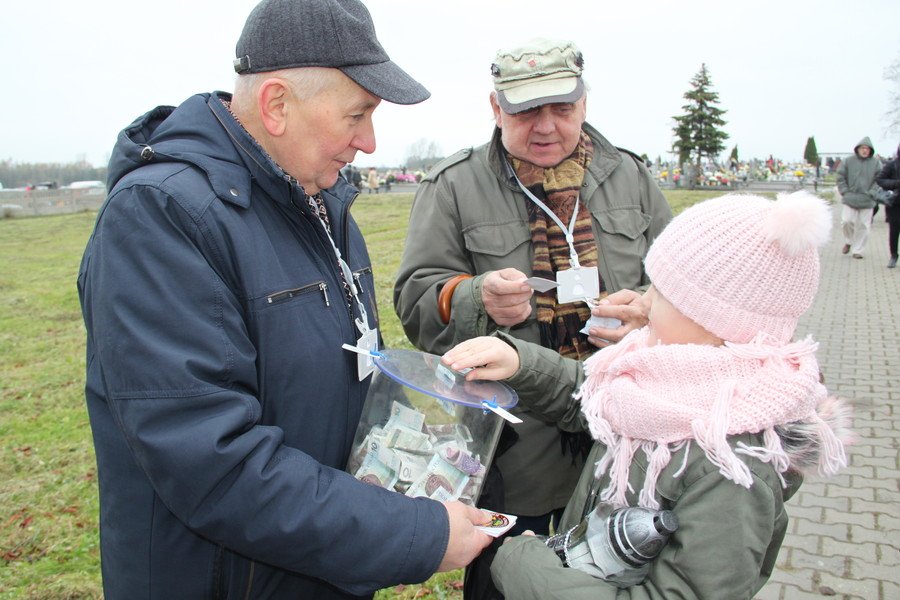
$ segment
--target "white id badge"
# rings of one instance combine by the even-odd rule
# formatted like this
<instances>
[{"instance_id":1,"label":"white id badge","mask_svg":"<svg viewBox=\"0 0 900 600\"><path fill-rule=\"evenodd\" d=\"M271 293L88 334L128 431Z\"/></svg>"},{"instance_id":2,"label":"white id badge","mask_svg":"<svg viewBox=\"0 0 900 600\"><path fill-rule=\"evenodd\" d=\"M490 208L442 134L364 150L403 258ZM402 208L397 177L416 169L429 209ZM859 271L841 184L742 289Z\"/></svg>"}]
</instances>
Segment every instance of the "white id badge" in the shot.
<instances>
[{"instance_id":1,"label":"white id badge","mask_svg":"<svg viewBox=\"0 0 900 600\"><path fill-rule=\"evenodd\" d=\"M586 298L596 298L599 294L599 277L596 268L580 268L558 271L555 276L559 285L557 289L557 302L561 304L582 301Z\"/></svg>"},{"instance_id":2,"label":"white id badge","mask_svg":"<svg viewBox=\"0 0 900 600\"><path fill-rule=\"evenodd\" d=\"M358 378L361 382L375 370L374 358L370 353L377 350L377 329L367 329L360 337L357 342L356 347L360 352L357 353L358 367Z\"/></svg>"}]
</instances>

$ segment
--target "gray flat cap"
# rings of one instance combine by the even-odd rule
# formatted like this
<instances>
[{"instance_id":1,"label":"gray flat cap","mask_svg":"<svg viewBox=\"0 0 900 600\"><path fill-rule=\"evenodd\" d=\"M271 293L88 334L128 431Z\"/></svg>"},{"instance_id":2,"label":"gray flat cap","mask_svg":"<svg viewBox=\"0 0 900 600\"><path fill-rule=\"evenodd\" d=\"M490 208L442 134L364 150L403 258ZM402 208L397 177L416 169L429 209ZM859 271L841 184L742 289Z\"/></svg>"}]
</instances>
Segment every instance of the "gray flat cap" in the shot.
<instances>
[{"instance_id":1,"label":"gray flat cap","mask_svg":"<svg viewBox=\"0 0 900 600\"><path fill-rule=\"evenodd\" d=\"M415 104L423 101L431 95L423 86L392 62L377 39L372 18L364 5L357 0L263 0L250 12L236 47L235 71L240 74L266 72L282 69L302 67L324 67L337 68L359 85L377 97L396 104Z\"/></svg>"}]
</instances>

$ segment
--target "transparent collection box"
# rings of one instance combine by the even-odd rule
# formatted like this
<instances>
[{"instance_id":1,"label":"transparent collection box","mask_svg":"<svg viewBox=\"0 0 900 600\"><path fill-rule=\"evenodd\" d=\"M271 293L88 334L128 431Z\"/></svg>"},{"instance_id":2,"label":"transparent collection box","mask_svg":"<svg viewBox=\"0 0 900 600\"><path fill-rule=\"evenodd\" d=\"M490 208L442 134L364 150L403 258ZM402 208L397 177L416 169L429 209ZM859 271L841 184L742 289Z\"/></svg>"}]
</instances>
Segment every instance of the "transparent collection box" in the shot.
<instances>
[{"instance_id":1,"label":"transparent collection box","mask_svg":"<svg viewBox=\"0 0 900 600\"><path fill-rule=\"evenodd\" d=\"M440 356L408 350L382 350L374 360L376 366L348 464L347 471L362 481L414 497L425 496L439 501L458 500L474 506L477 501L503 425L503 419L483 404L507 411L517 403L516 393L503 383L482 381L467 382L462 374L454 372L440 363Z\"/></svg>"}]
</instances>

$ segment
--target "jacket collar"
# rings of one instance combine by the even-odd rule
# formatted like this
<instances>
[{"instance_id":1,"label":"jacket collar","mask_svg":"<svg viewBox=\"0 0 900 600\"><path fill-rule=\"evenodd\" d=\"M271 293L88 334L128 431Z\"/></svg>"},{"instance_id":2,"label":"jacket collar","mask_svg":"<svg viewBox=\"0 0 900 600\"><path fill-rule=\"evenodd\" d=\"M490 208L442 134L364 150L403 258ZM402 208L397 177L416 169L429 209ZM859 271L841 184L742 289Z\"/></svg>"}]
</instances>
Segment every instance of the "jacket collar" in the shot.
<instances>
[{"instance_id":1,"label":"jacket collar","mask_svg":"<svg viewBox=\"0 0 900 600\"><path fill-rule=\"evenodd\" d=\"M290 201L292 187L299 188L299 184L293 183L291 178L270 156L226 107L224 102L231 102L231 95L223 92L215 92L210 96L208 104L212 112L230 138L239 157L246 169L247 180L240 182L246 184L246 189L240 188L241 195L249 200L251 181L256 183L269 196L279 202L286 203ZM216 188L217 196L224 198L221 189ZM302 194L302 187L297 192Z\"/></svg>"}]
</instances>

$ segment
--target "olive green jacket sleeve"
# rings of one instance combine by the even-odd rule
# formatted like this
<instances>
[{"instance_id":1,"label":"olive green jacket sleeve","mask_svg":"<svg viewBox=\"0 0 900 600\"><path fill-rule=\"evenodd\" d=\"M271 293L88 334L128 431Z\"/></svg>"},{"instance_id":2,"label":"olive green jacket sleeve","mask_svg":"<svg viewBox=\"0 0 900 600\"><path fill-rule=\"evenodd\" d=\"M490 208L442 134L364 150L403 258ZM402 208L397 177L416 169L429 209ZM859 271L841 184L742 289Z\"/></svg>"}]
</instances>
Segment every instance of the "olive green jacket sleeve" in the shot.
<instances>
[{"instance_id":1,"label":"olive green jacket sleeve","mask_svg":"<svg viewBox=\"0 0 900 600\"><path fill-rule=\"evenodd\" d=\"M563 430L572 431L584 431L586 427L581 411L581 404L573 396L584 379L583 363L574 359L562 357L558 353L536 344L517 339L504 333L495 334L514 348L518 352L520 365L518 371L505 382L515 390L519 398L519 403L528 408L537 418L554 423Z\"/></svg>"}]
</instances>

